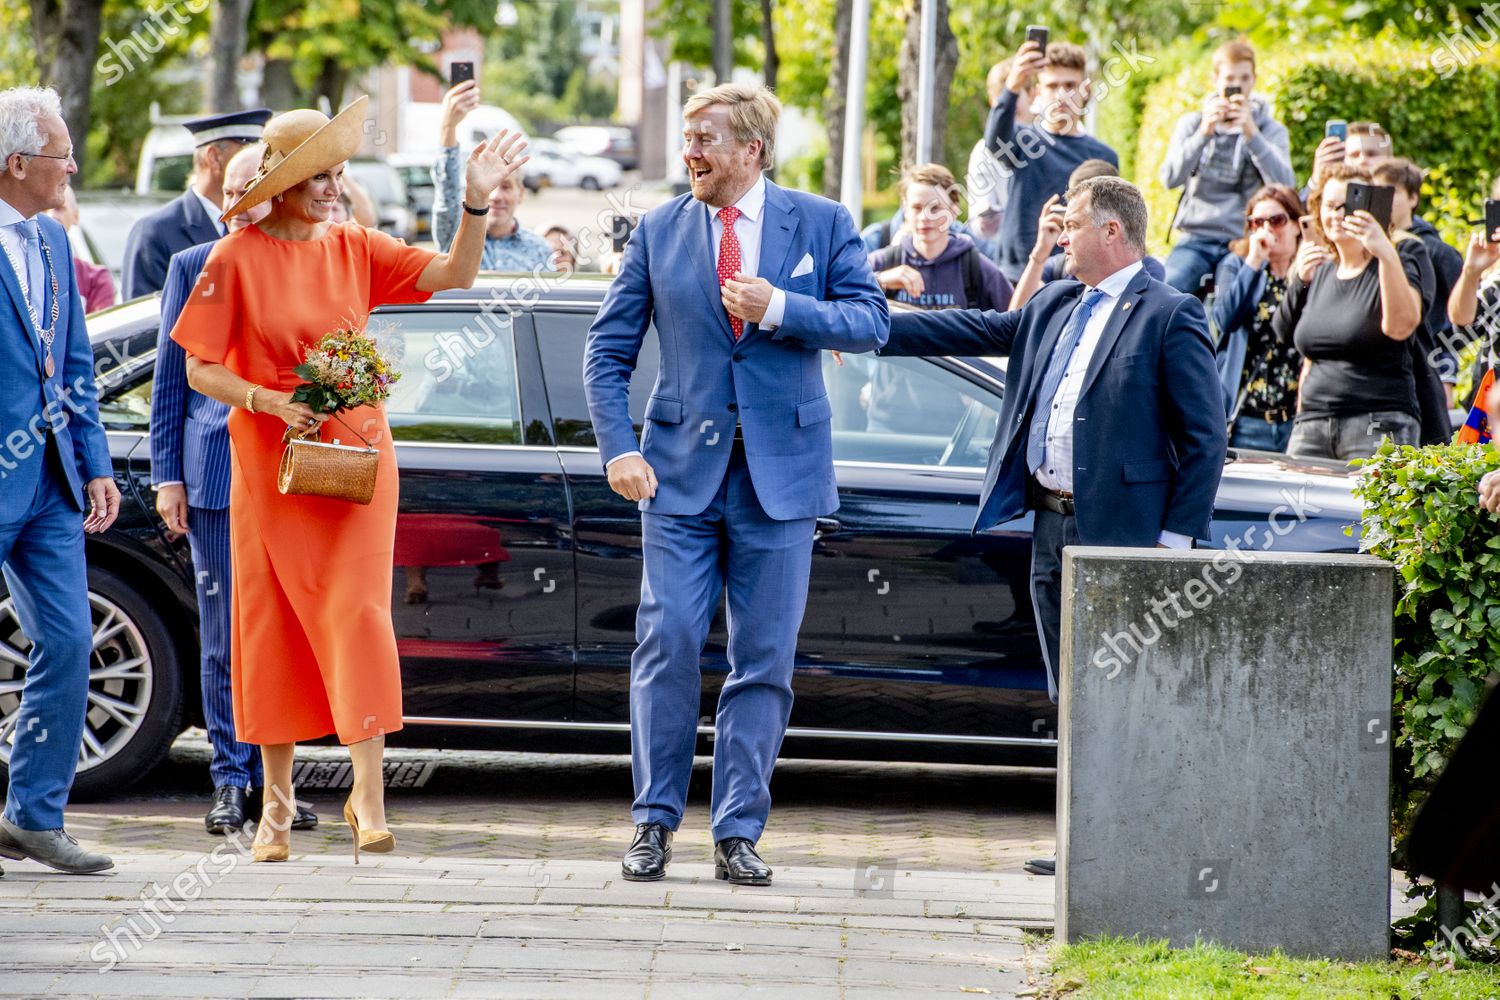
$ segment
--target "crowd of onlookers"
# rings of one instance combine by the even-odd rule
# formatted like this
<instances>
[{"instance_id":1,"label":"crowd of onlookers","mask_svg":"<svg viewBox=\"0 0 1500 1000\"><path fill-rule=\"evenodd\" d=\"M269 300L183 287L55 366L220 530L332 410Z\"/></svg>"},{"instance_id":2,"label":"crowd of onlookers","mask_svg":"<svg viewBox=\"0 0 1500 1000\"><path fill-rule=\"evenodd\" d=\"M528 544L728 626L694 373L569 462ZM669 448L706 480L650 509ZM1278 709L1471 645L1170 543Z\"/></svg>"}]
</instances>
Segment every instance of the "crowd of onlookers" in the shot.
<instances>
[{"instance_id":1,"label":"crowd of onlookers","mask_svg":"<svg viewBox=\"0 0 1500 1000\"><path fill-rule=\"evenodd\" d=\"M1460 351L1477 340L1482 344L1471 380L1477 385L1495 360L1500 313L1500 230L1476 232L1460 254L1420 215L1423 169L1395 155L1393 137L1377 123L1331 121L1313 155L1312 175L1298 188L1286 129L1256 89L1256 55L1250 45L1235 40L1212 54L1213 90L1178 121L1159 175L1165 187L1181 192L1170 224L1171 252L1144 264L1152 276L1204 299L1215 340L1232 445L1340 459L1367 456L1387 437L1399 443L1433 443L1452 439L1451 411L1474 403L1457 395ZM1045 283L1067 278L1058 244L1066 190L1087 177L1118 173L1118 155L1085 128L1091 88L1086 51L1069 42L1029 40L987 74L990 115L961 182L941 163L915 164L901 174L896 213L862 231L871 266L888 297L916 309L1020 309ZM627 231L616 233L605 255L580 255L577 235L560 225L528 230L517 217L527 192L518 175L501 184L489 201L483 267L503 271L615 270ZM446 92L434 181L433 236L440 250L452 241L461 212L458 124L480 101L477 82L465 81ZM90 309L112 304L115 292L105 269L80 261L75 266ZM350 178L340 217L373 224L374 208ZM77 221L72 199L59 221Z\"/></svg>"},{"instance_id":2,"label":"crowd of onlookers","mask_svg":"<svg viewBox=\"0 0 1500 1000\"><path fill-rule=\"evenodd\" d=\"M1153 276L1205 301L1215 342L1232 445L1342 460L1371 455L1383 438L1410 444L1448 441L1454 433L1449 410L1471 406L1473 398L1457 398L1459 352L1480 340L1474 384L1495 361L1495 330L1500 327L1500 234L1496 214L1460 254L1419 214L1423 169L1395 155L1393 137L1377 123L1330 121L1313 157L1313 174L1298 188L1286 130L1256 88L1256 56L1250 45L1237 40L1220 46L1212 55L1213 90L1178 121L1159 175L1165 187L1180 192L1170 228L1173 243L1164 260L1145 260ZM1117 173L1118 155L1084 126L1091 93L1086 53L1075 44L1029 40L988 74L989 115L984 136L974 146L963 186L940 164L918 164L903 172L896 215L863 230L872 268L889 298L913 308L1021 308L1045 282L1067 278L1058 244L1065 191L1086 177Z\"/></svg>"}]
</instances>

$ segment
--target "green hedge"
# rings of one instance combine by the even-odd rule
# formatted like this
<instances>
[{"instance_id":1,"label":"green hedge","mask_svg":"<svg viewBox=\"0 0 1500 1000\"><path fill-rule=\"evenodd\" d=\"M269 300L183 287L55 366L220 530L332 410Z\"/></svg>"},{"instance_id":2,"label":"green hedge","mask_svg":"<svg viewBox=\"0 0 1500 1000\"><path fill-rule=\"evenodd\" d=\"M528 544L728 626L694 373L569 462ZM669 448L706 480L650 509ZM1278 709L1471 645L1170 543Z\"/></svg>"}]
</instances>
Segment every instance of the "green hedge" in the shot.
<instances>
[{"instance_id":1,"label":"green hedge","mask_svg":"<svg viewBox=\"0 0 1500 1000\"><path fill-rule=\"evenodd\" d=\"M1476 716L1486 679L1500 667L1500 520L1478 507L1478 480L1500 463L1494 448L1466 445L1397 447L1388 442L1364 466L1355 491L1364 502L1360 548L1394 564L1399 579L1394 627L1394 711L1395 728L1392 811L1393 833L1400 838L1429 787Z\"/></svg>"},{"instance_id":2,"label":"green hedge","mask_svg":"<svg viewBox=\"0 0 1500 1000\"><path fill-rule=\"evenodd\" d=\"M1468 232L1482 219L1482 202L1492 178L1500 171L1500 147L1495 143L1500 117L1500 49L1490 48L1477 60L1452 72L1445 80L1433 67L1434 48L1383 40L1345 40L1321 51L1287 50L1260 54L1257 90L1272 101L1277 118L1289 129L1293 164L1299 178L1306 179L1327 118L1380 121L1393 135L1396 154L1410 158L1429 171L1421 211L1456 248L1466 245ZM1135 181L1145 192L1151 212L1153 247L1162 248L1180 190L1166 191L1157 178L1175 124L1184 112L1198 108L1212 84L1209 58L1205 55L1146 88L1131 156Z\"/></svg>"}]
</instances>

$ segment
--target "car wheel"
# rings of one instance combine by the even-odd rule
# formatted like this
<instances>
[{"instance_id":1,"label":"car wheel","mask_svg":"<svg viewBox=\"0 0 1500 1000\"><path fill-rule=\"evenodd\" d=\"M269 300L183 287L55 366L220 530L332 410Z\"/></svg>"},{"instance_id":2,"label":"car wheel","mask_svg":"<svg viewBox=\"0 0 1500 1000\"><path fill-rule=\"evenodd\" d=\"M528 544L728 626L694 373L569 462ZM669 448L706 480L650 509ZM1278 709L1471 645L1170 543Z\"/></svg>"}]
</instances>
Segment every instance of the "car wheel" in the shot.
<instances>
[{"instance_id":1,"label":"car wheel","mask_svg":"<svg viewBox=\"0 0 1500 1000\"><path fill-rule=\"evenodd\" d=\"M166 624L145 598L109 571L90 566L88 579L93 638L88 699L82 743L71 797L78 801L118 793L153 769L163 759L182 727L182 684L176 648ZM0 774L7 771L31 642L22 633L12 596L0 587Z\"/></svg>"},{"instance_id":2,"label":"car wheel","mask_svg":"<svg viewBox=\"0 0 1500 1000\"><path fill-rule=\"evenodd\" d=\"M592 176L586 176L581 179L580 185L584 190L595 191L600 190L601 186L599 180Z\"/></svg>"}]
</instances>

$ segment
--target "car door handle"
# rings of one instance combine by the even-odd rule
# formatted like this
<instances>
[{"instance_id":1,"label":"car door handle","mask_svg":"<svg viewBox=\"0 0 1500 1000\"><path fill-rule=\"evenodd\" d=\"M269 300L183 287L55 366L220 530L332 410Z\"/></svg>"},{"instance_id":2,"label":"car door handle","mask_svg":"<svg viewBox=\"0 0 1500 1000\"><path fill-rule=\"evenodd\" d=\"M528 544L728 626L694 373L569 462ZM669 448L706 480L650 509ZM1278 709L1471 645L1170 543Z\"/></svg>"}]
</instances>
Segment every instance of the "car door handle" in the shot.
<instances>
[{"instance_id":1,"label":"car door handle","mask_svg":"<svg viewBox=\"0 0 1500 1000\"><path fill-rule=\"evenodd\" d=\"M831 518L821 517L816 519L816 526L814 538L815 541L829 534L835 533L841 530L841 524L837 519Z\"/></svg>"}]
</instances>

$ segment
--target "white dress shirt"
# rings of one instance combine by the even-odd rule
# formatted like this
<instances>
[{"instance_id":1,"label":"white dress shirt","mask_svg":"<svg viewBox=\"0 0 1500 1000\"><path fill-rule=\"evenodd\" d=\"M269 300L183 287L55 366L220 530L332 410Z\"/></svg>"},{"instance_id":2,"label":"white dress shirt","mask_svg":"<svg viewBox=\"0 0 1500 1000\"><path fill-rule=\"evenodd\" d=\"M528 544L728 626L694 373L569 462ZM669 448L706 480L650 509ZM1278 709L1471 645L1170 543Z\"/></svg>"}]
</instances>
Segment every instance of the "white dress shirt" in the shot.
<instances>
[{"instance_id":1,"label":"white dress shirt","mask_svg":"<svg viewBox=\"0 0 1500 1000\"><path fill-rule=\"evenodd\" d=\"M766 183L764 175L759 175L753 186L733 205L741 212L734 225L734 233L740 244L741 258L740 274L753 277L759 276L760 251L764 217ZM786 294L784 290L775 288L759 326L769 331L780 326L784 317ZM724 223L717 215L723 206L710 206L704 202L704 209L708 214L711 231L712 259L707 265L714 269L716 280L719 255ZM642 455L640 451L629 451L614 457L606 464L607 468L623 458Z\"/></svg>"},{"instance_id":2,"label":"white dress shirt","mask_svg":"<svg viewBox=\"0 0 1500 1000\"><path fill-rule=\"evenodd\" d=\"M223 210L220 206L216 205L208 198L203 195L194 188L189 188L198 199L202 205L210 221L221 237L227 234L227 225L218 221Z\"/></svg>"},{"instance_id":3,"label":"white dress shirt","mask_svg":"<svg viewBox=\"0 0 1500 1000\"><path fill-rule=\"evenodd\" d=\"M25 220L21 213L8 203L0 198L0 243L4 246L5 266L14 269L11 260L21 264L17 277L24 298L30 298L29 277L26 267L26 252L24 240L18 228L19 224Z\"/></svg>"},{"instance_id":4,"label":"white dress shirt","mask_svg":"<svg viewBox=\"0 0 1500 1000\"><path fill-rule=\"evenodd\" d=\"M1073 353L1052 402L1043 450L1043 460L1035 475L1038 482L1048 490L1073 493L1075 415L1086 372L1104 331L1123 293L1143 265L1138 261L1113 273L1094 287L1104 295L1096 304ZM1172 532L1162 531L1159 540L1162 544L1175 548L1188 548L1191 541L1189 537Z\"/></svg>"}]
</instances>

